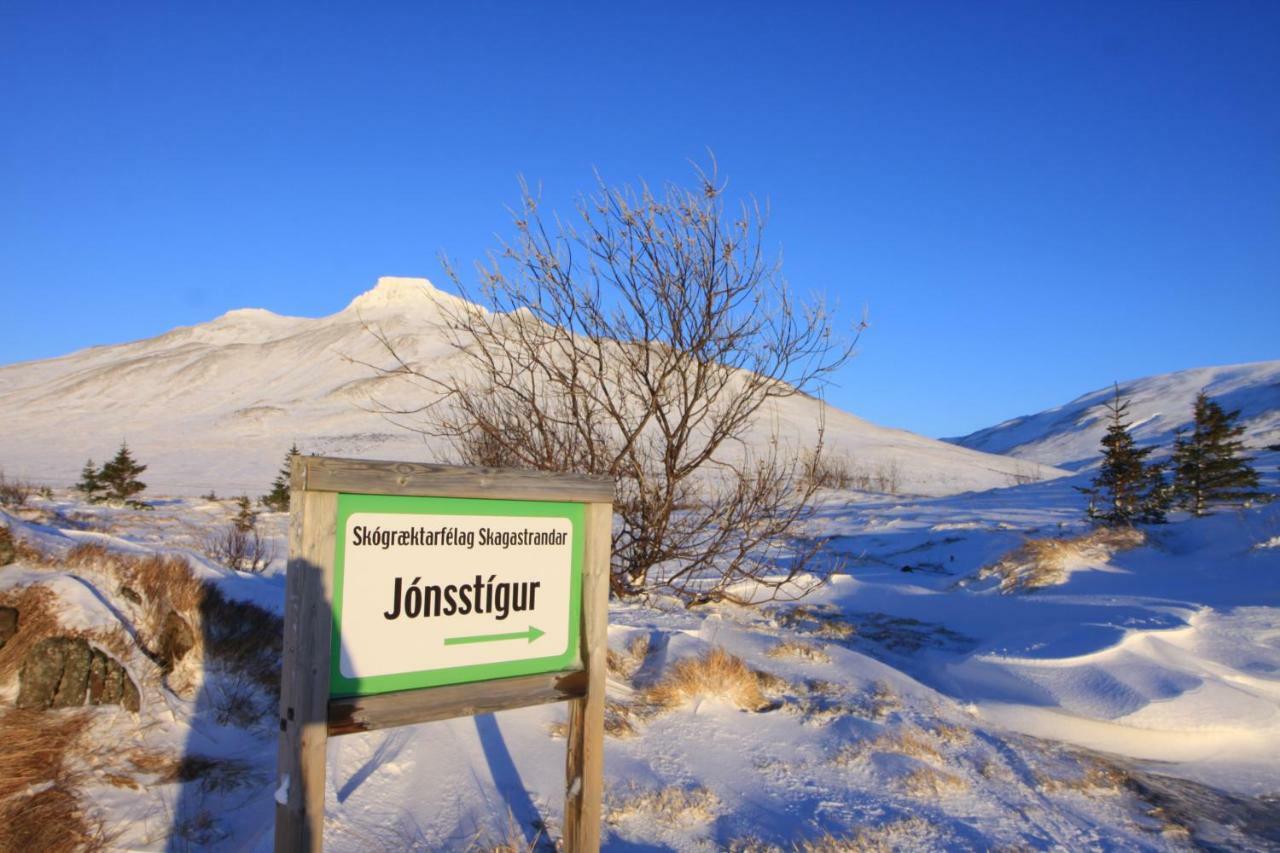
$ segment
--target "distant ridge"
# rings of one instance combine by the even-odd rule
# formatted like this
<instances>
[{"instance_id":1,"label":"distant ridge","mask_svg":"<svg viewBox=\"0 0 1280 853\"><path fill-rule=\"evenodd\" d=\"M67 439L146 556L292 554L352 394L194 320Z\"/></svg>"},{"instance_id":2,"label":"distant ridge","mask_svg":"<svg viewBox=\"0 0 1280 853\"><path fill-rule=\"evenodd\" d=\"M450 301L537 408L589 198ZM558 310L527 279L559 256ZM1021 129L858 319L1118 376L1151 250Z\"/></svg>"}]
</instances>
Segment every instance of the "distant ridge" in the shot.
<instances>
[{"instance_id":1,"label":"distant ridge","mask_svg":"<svg viewBox=\"0 0 1280 853\"><path fill-rule=\"evenodd\" d=\"M1240 409L1248 445L1257 448L1280 441L1280 360L1197 368L1118 383L1121 396L1129 400L1134 436L1139 444L1171 445L1177 429L1189 426L1194 398L1201 389L1228 410ZM960 446L1074 470L1090 467L1100 458L1099 443L1105 429L1103 405L1114 395L1114 387L1107 385L1061 406L1018 418L961 437L944 439Z\"/></svg>"},{"instance_id":2,"label":"distant ridge","mask_svg":"<svg viewBox=\"0 0 1280 853\"><path fill-rule=\"evenodd\" d=\"M441 460L448 449L369 411L371 398L414 407L425 401L426 390L408 378L378 375L366 365L396 366L367 327L377 327L417 369L442 376L461 364L443 329L444 309L483 310L418 278L385 277L338 313L319 318L288 317L253 308L232 310L210 321L134 342L90 348L55 358L0 367L0 409L7 413L0 465L9 474L61 486L73 483L87 458L102 462L125 438L148 469L143 478L152 494L264 493L289 446L295 442L305 452L375 458ZM893 471L902 491L934 495L1005 486L1017 481L1057 476L1061 471L972 451L903 431L880 427L838 410L826 409L826 447L868 471ZM813 444L821 413L820 402L798 395L763 412L753 440L762 444L773 430L797 448Z\"/></svg>"}]
</instances>

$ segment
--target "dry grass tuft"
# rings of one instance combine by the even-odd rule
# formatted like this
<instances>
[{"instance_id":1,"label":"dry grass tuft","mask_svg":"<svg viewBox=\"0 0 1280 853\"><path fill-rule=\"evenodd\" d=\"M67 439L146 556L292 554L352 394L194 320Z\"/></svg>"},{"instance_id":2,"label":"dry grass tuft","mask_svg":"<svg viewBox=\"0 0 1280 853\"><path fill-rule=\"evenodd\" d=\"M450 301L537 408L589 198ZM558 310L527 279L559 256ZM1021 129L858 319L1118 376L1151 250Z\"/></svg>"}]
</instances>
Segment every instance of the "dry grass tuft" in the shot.
<instances>
[{"instance_id":1,"label":"dry grass tuft","mask_svg":"<svg viewBox=\"0 0 1280 853\"><path fill-rule=\"evenodd\" d=\"M638 792L631 792L617 803L611 803L607 806L606 823L615 824L640 815L667 826L687 825L708 822L715 817L720 800L712 791L702 787L685 788L678 786L669 786L661 789Z\"/></svg>"},{"instance_id":2,"label":"dry grass tuft","mask_svg":"<svg viewBox=\"0 0 1280 853\"><path fill-rule=\"evenodd\" d=\"M900 787L908 795L919 798L935 798L967 791L970 786L965 779L930 766L923 765L913 769L899 780Z\"/></svg>"},{"instance_id":3,"label":"dry grass tuft","mask_svg":"<svg viewBox=\"0 0 1280 853\"><path fill-rule=\"evenodd\" d=\"M941 752L928 739L923 731L911 728L903 728L898 730L881 732L874 740L855 741L843 747L833 760L837 765L846 766L857 762L872 753L902 755L921 761L941 763L945 761Z\"/></svg>"},{"instance_id":4,"label":"dry grass tuft","mask_svg":"<svg viewBox=\"0 0 1280 853\"><path fill-rule=\"evenodd\" d=\"M814 662L825 663L831 660L830 655L824 650L812 644L798 641L792 641L788 640L780 643L772 648L766 653L769 657L776 658L792 657L799 658Z\"/></svg>"},{"instance_id":5,"label":"dry grass tuft","mask_svg":"<svg viewBox=\"0 0 1280 853\"><path fill-rule=\"evenodd\" d=\"M607 669L610 674L620 679L629 681L644 663L650 650L650 639L648 633L640 633L633 637L627 646L625 652L618 652L611 648L607 650Z\"/></svg>"},{"instance_id":6,"label":"dry grass tuft","mask_svg":"<svg viewBox=\"0 0 1280 853\"><path fill-rule=\"evenodd\" d=\"M186 656L194 665L218 663L249 678L253 683L270 692L277 691L283 627L279 617L255 605L227 598L217 586L196 578L185 558L172 555L137 556L112 552L98 544L84 544L70 550L65 561L68 566L90 568L106 573L117 585L116 593L136 607L139 641L150 656L159 659L167 619L176 613L190 629L195 643ZM178 691L190 685L192 672L169 682Z\"/></svg>"},{"instance_id":7,"label":"dry grass tuft","mask_svg":"<svg viewBox=\"0 0 1280 853\"><path fill-rule=\"evenodd\" d=\"M849 836L839 837L829 834L801 842L793 848L796 853L884 853L944 848L948 840L938 827L923 818L912 817L880 825L861 828Z\"/></svg>"},{"instance_id":8,"label":"dry grass tuft","mask_svg":"<svg viewBox=\"0 0 1280 853\"><path fill-rule=\"evenodd\" d=\"M635 722L644 716L643 709L621 702L609 700L605 703L604 724L604 734L608 736L622 739L635 735L637 731ZM549 732L552 737L561 738L567 737L569 724L565 721L556 721L549 726Z\"/></svg>"},{"instance_id":9,"label":"dry grass tuft","mask_svg":"<svg viewBox=\"0 0 1280 853\"><path fill-rule=\"evenodd\" d=\"M892 713L898 711L903 707L901 699L888 683L882 681L876 683L872 690L859 698L857 706L864 716L874 720L884 720Z\"/></svg>"},{"instance_id":10,"label":"dry grass tuft","mask_svg":"<svg viewBox=\"0 0 1280 853\"><path fill-rule=\"evenodd\" d=\"M1087 760L1080 775L1068 778L1052 777L1042 774L1037 774L1038 787L1044 793L1071 792L1094 796L1099 795L1111 795L1119 793L1127 788L1131 782L1129 774L1117 766L1098 760Z\"/></svg>"},{"instance_id":11,"label":"dry grass tuft","mask_svg":"<svg viewBox=\"0 0 1280 853\"><path fill-rule=\"evenodd\" d=\"M938 740L949 747L963 747L972 742L974 735L972 730L963 726L939 722L930 728L930 733Z\"/></svg>"},{"instance_id":12,"label":"dry grass tuft","mask_svg":"<svg viewBox=\"0 0 1280 853\"><path fill-rule=\"evenodd\" d=\"M71 761L91 723L92 713L83 711L68 713L33 712L13 709L0 716L0 742L5 746L0 752L0 850L102 850L107 842L102 819L83 810L77 795L83 777L72 768Z\"/></svg>"},{"instance_id":13,"label":"dry grass tuft","mask_svg":"<svg viewBox=\"0 0 1280 853\"><path fill-rule=\"evenodd\" d=\"M58 633L59 625L56 615L56 595L47 587L37 584L33 584L25 587L11 588L0 593L0 606L14 607L19 611L17 632L0 649L0 679L7 681L17 675L23 660L32 647L41 641Z\"/></svg>"},{"instance_id":14,"label":"dry grass tuft","mask_svg":"<svg viewBox=\"0 0 1280 853\"><path fill-rule=\"evenodd\" d=\"M714 647L700 657L679 660L670 667L659 682L645 691L644 698L650 704L665 708L674 708L696 699L713 697L726 699L741 710L763 711L772 705L761 690L765 684L778 681L776 677L753 670L742 660L719 647Z\"/></svg>"},{"instance_id":15,"label":"dry grass tuft","mask_svg":"<svg viewBox=\"0 0 1280 853\"><path fill-rule=\"evenodd\" d=\"M979 580L996 577L1002 593L1024 592L1063 583L1071 566L1091 562L1105 562L1116 552L1139 547L1146 541L1142 531L1132 528L1109 528L1103 527L1077 537L1054 539L1030 539L995 563L981 569L977 576Z\"/></svg>"}]
</instances>

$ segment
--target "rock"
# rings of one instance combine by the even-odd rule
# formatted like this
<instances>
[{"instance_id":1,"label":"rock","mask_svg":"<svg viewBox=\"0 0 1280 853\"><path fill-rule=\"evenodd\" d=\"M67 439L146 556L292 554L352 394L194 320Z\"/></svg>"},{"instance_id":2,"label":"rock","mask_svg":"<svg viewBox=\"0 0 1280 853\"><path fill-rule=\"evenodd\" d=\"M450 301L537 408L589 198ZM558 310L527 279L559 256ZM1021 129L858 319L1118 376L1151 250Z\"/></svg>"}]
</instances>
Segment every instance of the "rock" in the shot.
<instances>
[{"instance_id":1,"label":"rock","mask_svg":"<svg viewBox=\"0 0 1280 853\"><path fill-rule=\"evenodd\" d=\"M99 649L93 648L84 638L52 637L37 643L26 655L21 666L19 695L16 704L20 708L38 710L86 705L119 704L136 713L140 708L140 694L122 666Z\"/></svg>"},{"instance_id":2,"label":"rock","mask_svg":"<svg viewBox=\"0 0 1280 853\"><path fill-rule=\"evenodd\" d=\"M119 704L131 711L137 712L140 708L140 698L137 690L123 667L99 649L93 649L89 672L87 705Z\"/></svg>"},{"instance_id":3,"label":"rock","mask_svg":"<svg viewBox=\"0 0 1280 853\"><path fill-rule=\"evenodd\" d=\"M11 532L7 527L0 527L0 566L7 565L13 562L16 558L16 549Z\"/></svg>"},{"instance_id":4,"label":"rock","mask_svg":"<svg viewBox=\"0 0 1280 853\"><path fill-rule=\"evenodd\" d=\"M194 646L194 635L188 623L172 609L166 616L162 626L157 654L163 670L166 674L172 671L176 665Z\"/></svg>"},{"instance_id":5,"label":"rock","mask_svg":"<svg viewBox=\"0 0 1280 853\"><path fill-rule=\"evenodd\" d=\"M0 607L0 648L3 648L6 643L17 632L19 611L15 608L9 607Z\"/></svg>"}]
</instances>

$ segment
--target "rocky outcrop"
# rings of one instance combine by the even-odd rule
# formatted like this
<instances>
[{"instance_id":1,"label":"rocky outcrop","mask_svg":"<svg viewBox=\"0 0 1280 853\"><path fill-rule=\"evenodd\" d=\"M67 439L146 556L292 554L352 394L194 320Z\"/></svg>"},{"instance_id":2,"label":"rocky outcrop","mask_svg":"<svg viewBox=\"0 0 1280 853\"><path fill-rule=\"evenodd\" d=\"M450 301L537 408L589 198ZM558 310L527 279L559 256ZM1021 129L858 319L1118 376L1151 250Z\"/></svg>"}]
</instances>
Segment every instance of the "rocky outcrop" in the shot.
<instances>
[{"instance_id":1,"label":"rocky outcrop","mask_svg":"<svg viewBox=\"0 0 1280 853\"><path fill-rule=\"evenodd\" d=\"M23 660L20 672L20 687L16 707L33 710L90 705L118 704L135 713L140 709L140 693L122 666L99 649L94 648L83 638L53 637L41 641L31 648Z\"/></svg>"}]
</instances>

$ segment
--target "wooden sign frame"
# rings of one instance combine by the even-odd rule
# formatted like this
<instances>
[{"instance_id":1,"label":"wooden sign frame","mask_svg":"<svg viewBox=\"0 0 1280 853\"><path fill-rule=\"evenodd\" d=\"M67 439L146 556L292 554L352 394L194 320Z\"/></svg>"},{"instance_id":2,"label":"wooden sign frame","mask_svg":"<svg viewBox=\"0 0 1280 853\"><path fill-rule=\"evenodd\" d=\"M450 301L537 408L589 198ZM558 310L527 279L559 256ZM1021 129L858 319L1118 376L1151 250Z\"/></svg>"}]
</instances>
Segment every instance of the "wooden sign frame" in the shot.
<instances>
[{"instance_id":1,"label":"wooden sign frame","mask_svg":"<svg viewBox=\"0 0 1280 853\"><path fill-rule=\"evenodd\" d=\"M605 477L295 455L292 461L291 502L280 712L275 849L282 851L321 851L323 847L326 747L328 737L561 701L570 702L563 837L567 851L581 853L599 849L603 771L603 725L613 482ZM581 669L346 698L330 698L330 664L338 494L352 494L567 502L584 504L584 520L579 636Z\"/></svg>"}]
</instances>

